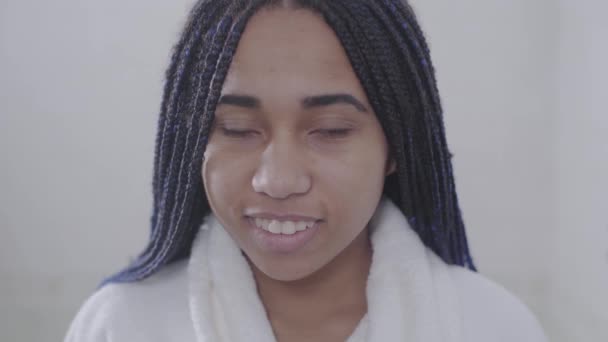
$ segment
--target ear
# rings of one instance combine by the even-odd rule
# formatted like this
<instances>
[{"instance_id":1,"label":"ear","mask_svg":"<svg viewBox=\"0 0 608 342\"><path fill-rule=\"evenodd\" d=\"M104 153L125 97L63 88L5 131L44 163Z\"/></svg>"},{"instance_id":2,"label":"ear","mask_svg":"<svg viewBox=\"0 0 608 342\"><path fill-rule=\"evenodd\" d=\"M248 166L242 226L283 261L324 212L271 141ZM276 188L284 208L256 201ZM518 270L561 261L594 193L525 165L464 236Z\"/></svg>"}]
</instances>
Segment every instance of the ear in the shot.
<instances>
[{"instance_id":1,"label":"ear","mask_svg":"<svg viewBox=\"0 0 608 342\"><path fill-rule=\"evenodd\" d=\"M387 160L386 171L385 176L389 176L390 175L396 171L396 161L392 158L391 158Z\"/></svg>"}]
</instances>

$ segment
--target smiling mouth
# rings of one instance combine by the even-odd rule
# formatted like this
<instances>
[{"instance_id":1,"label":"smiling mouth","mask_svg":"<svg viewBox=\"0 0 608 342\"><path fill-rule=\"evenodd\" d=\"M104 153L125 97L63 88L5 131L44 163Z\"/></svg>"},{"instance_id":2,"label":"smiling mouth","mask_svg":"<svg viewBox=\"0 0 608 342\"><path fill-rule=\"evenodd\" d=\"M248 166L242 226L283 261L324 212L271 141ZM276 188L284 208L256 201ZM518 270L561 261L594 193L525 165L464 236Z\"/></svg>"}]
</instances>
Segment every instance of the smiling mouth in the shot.
<instances>
[{"instance_id":1,"label":"smiling mouth","mask_svg":"<svg viewBox=\"0 0 608 342\"><path fill-rule=\"evenodd\" d=\"M251 219L254 225L259 228L263 230L273 234L292 235L298 232L304 231L314 226L317 220L298 221L286 220L281 221L276 219L254 218L252 217Z\"/></svg>"},{"instance_id":2,"label":"smiling mouth","mask_svg":"<svg viewBox=\"0 0 608 342\"><path fill-rule=\"evenodd\" d=\"M250 231L252 241L261 249L274 254L277 253L282 255L294 253L309 243L316 235L319 230L322 220L317 220L306 218L310 221L299 221L271 219L256 217L246 217L251 230Z\"/></svg>"}]
</instances>

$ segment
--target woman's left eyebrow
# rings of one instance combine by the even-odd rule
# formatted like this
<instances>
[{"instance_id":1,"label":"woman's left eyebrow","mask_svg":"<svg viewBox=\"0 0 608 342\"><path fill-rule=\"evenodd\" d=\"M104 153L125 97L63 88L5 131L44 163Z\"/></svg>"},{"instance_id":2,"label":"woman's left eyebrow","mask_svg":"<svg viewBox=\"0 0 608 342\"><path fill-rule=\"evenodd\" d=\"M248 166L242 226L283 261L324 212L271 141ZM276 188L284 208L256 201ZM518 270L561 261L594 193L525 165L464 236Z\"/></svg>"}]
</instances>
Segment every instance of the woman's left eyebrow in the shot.
<instances>
[{"instance_id":1,"label":"woman's left eyebrow","mask_svg":"<svg viewBox=\"0 0 608 342\"><path fill-rule=\"evenodd\" d=\"M302 107L305 109L309 109L317 107L322 107L340 104L346 104L354 106L359 112L368 112L368 110L364 104L352 95L344 93L339 93L335 94L327 94L304 97L301 101ZM226 94L221 96L218 105L229 105L247 108L250 109L259 109L262 107L262 103L260 99L254 96L237 94Z\"/></svg>"},{"instance_id":2,"label":"woman's left eyebrow","mask_svg":"<svg viewBox=\"0 0 608 342\"><path fill-rule=\"evenodd\" d=\"M354 106L358 111L362 112L366 112L368 111L366 107L362 102L358 100L353 96L349 94L326 94L320 95L307 97L302 100L302 104L303 108L308 109L315 107L319 107L328 106L336 104L348 104Z\"/></svg>"}]
</instances>

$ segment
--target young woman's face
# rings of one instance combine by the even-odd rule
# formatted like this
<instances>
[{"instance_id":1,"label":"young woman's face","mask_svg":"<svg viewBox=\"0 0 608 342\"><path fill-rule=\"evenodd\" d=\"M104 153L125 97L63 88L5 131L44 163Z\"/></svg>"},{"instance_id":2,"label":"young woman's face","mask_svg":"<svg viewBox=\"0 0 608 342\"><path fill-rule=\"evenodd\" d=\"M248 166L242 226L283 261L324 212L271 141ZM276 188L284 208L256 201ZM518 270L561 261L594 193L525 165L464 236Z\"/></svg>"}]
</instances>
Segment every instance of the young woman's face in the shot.
<instances>
[{"instance_id":1,"label":"young woman's face","mask_svg":"<svg viewBox=\"0 0 608 342\"><path fill-rule=\"evenodd\" d=\"M271 278L285 281L302 279L321 269L347 248L357 237L362 235L379 202L385 177L389 170L387 143L382 129L336 35L320 16L306 10L273 9L260 11L251 18L241 39L223 87L203 165L202 176L208 200L215 215L256 268Z\"/></svg>"}]
</instances>

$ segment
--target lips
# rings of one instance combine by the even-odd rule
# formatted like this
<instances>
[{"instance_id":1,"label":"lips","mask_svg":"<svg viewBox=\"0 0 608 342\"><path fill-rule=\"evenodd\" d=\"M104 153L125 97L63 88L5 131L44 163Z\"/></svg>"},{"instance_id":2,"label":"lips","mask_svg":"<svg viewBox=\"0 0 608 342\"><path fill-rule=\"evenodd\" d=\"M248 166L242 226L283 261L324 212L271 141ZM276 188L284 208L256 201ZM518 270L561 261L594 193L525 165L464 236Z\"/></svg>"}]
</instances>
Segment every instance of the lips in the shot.
<instances>
[{"instance_id":1,"label":"lips","mask_svg":"<svg viewBox=\"0 0 608 342\"><path fill-rule=\"evenodd\" d=\"M313 221L287 221L271 220L249 217L247 221L250 228L249 233L252 240L259 248L269 253L288 254L296 252L311 241L318 231L321 221L317 220ZM305 222L306 228L299 230L296 222ZM264 229L264 220L268 220L268 230ZM256 224L257 219L260 225Z\"/></svg>"},{"instance_id":2,"label":"lips","mask_svg":"<svg viewBox=\"0 0 608 342\"><path fill-rule=\"evenodd\" d=\"M253 211L251 212L246 212L245 214L247 217L264 219L270 220L285 221L306 221L304 222L313 221L317 221L321 219L315 216L298 214L292 213L279 213L267 211Z\"/></svg>"},{"instance_id":3,"label":"lips","mask_svg":"<svg viewBox=\"0 0 608 342\"><path fill-rule=\"evenodd\" d=\"M311 227L315 224L315 221L287 221L271 220L260 218L254 218L254 223L257 227L274 234L279 234L292 235L299 231L303 231Z\"/></svg>"}]
</instances>

